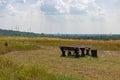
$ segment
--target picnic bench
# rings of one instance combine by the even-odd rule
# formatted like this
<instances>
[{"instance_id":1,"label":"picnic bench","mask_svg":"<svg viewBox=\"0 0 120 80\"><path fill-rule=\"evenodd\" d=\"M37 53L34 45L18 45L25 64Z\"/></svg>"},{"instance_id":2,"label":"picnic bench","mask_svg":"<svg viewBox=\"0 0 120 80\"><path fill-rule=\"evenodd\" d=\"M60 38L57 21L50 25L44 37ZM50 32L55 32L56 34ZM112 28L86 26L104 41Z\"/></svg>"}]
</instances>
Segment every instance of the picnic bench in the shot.
<instances>
[{"instance_id":1,"label":"picnic bench","mask_svg":"<svg viewBox=\"0 0 120 80\"><path fill-rule=\"evenodd\" d=\"M84 57L86 55L90 55L90 51L92 51L92 55L93 57L97 57L97 52L96 52L93 50L91 50L91 46L61 46L59 47L62 53L61 56L64 57L66 56L66 53L67 52L69 53L67 55L70 56L72 55L72 52L75 56L76 57L80 57L78 56ZM81 53L80 55L78 54Z\"/></svg>"}]
</instances>

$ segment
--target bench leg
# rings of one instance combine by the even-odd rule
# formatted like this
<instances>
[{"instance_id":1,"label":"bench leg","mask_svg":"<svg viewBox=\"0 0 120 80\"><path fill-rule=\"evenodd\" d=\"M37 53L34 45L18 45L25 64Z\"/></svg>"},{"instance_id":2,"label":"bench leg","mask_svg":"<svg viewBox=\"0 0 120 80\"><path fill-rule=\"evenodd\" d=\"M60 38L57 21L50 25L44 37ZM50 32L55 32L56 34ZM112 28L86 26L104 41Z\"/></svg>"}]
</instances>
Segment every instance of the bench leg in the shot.
<instances>
[{"instance_id":1,"label":"bench leg","mask_svg":"<svg viewBox=\"0 0 120 80\"><path fill-rule=\"evenodd\" d=\"M79 56L79 49L77 47L75 50L75 57L78 58Z\"/></svg>"},{"instance_id":2,"label":"bench leg","mask_svg":"<svg viewBox=\"0 0 120 80\"><path fill-rule=\"evenodd\" d=\"M84 51L85 53L85 48L80 48L82 53L81 52L81 57L84 57L85 55Z\"/></svg>"},{"instance_id":3,"label":"bench leg","mask_svg":"<svg viewBox=\"0 0 120 80\"><path fill-rule=\"evenodd\" d=\"M62 51L62 55L60 56L65 57L66 56L65 53L65 51Z\"/></svg>"},{"instance_id":4,"label":"bench leg","mask_svg":"<svg viewBox=\"0 0 120 80\"><path fill-rule=\"evenodd\" d=\"M84 57L85 55L85 48L80 48L82 53L81 52L81 57Z\"/></svg>"},{"instance_id":5,"label":"bench leg","mask_svg":"<svg viewBox=\"0 0 120 80\"><path fill-rule=\"evenodd\" d=\"M79 57L78 53L79 54L77 51L75 57L78 58Z\"/></svg>"},{"instance_id":6,"label":"bench leg","mask_svg":"<svg viewBox=\"0 0 120 80\"><path fill-rule=\"evenodd\" d=\"M98 57L97 54L97 50L91 50L91 56L97 58Z\"/></svg>"},{"instance_id":7,"label":"bench leg","mask_svg":"<svg viewBox=\"0 0 120 80\"><path fill-rule=\"evenodd\" d=\"M68 56L71 56L71 51L68 51Z\"/></svg>"},{"instance_id":8,"label":"bench leg","mask_svg":"<svg viewBox=\"0 0 120 80\"><path fill-rule=\"evenodd\" d=\"M87 49L86 51L86 55L90 56L88 55L90 55L89 51L90 53L90 49Z\"/></svg>"}]
</instances>

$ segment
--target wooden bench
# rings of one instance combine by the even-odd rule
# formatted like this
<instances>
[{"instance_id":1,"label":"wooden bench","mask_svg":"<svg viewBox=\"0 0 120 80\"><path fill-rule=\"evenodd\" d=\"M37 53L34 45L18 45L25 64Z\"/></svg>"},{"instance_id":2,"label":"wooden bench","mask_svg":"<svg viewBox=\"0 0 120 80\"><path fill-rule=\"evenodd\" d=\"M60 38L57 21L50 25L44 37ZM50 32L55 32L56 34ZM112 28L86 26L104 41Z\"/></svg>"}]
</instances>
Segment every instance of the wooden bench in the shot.
<instances>
[{"instance_id":1,"label":"wooden bench","mask_svg":"<svg viewBox=\"0 0 120 80\"><path fill-rule=\"evenodd\" d=\"M81 50L81 57L84 57L85 55L90 55L91 46L74 46L77 47ZM86 51L86 54L85 53Z\"/></svg>"},{"instance_id":2,"label":"wooden bench","mask_svg":"<svg viewBox=\"0 0 120 80\"><path fill-rule=\"evenodd\" d=\"M71 46L70 47L68 46L60 46L60 51L61 49L62 55L60 56L65 57L67 55L64 53L68 51L68 56L71 56L71 51L75 51L73 52L77 55L75 56L78 57L78 53L79 49L75 47Z\"/></svg>"},{"instance_id":3,"label":"wooden bench","mask_svg":"<svg viewBox=\"0 0 120 80\"><path fill-rule=\"evenodd\" d=\"M60 56L65 57L67 55L64 53L68 52L68 56L71 56L71 52L74 52L75 53L75 57L79 57L79 53L81 50L81 57L84 57L85 55L91 55L89 53L91 49L91 47L89 46L60 46L60 51L61 49L62 55ZM85 53L86 51L86 54Z\"/></svg>"}]
</instances>

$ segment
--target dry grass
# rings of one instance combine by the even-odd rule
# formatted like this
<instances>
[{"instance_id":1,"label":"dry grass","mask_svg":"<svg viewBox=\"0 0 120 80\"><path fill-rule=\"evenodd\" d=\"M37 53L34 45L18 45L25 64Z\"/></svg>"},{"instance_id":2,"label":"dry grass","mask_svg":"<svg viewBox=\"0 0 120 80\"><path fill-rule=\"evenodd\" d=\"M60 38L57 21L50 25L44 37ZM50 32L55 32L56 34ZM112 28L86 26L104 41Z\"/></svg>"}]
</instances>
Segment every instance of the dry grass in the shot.
<instances>
[{"instance_id":1,"label":"dry grass","mask_svg":"<svg viewBox=\"0 0 120 80\"><path fill-rule=\"evenodd\" d=\"M61 53L58 48L50 47L46 47L46 49L37 50L37 51L13 52L6 55L7 56L11 57L13 60L14 61L21 64L32 65L39 65L43 66L49 70L50 72L56 74L54 73L69 75L73 75L73 77L75 77L81 80L113 80L119 80L120 78L120 60L120 51L99 51L99 58L95 58L89 57L82 58L66 57L67 58L60 57L60 53Z\"/></svg>"},{"instance_id":2,"label":"dry grass","mask_svg":"<svg viewBox=\"0 0 120 80\"><path fill-rule=\"evenodd\" d=\"M120 56L120 40L101 41L93 40L74 40L62 39L54 38L56 39L50 38L26 38L6 37L2 38L4 37L0 38L0 54L3 50L4 53L6 53L6 49L8 54L2 55L0 56L10 58L13 62L18 64L20 65L22 64L30 66L36 65L37 66L42 66L48 69L50 73L57 74L72 75L72 76L77 78L81 80L119 80L120 78ZM60 57L61 51L60 53L59 46L62 45L70 45L68 46L75 45L90 45L94 48L98 49L99 50L98 55L99 53L98 58L86 57L82 58L66 57L67 58ZM10 45L6 48L4 45L5 41L8 41L8 45Z\"/></svg>"},{"instance_id":3,"label":"dry grass","mask_svg":"<svg viewBox=\"0 0 120 80\"><path fill-rule=\"evenodd\" d=\"M16 63L9 58L7 57L0 56L0 80L75 80L73 79L77 80L71 76L67 76L67 78L65 75L53 74L49 72L45 68L38 65L29 65Z\"/></svg>"},{"instance_id":4,"label":"dry grass","mask_svg":"<svg viewBox=\"0 0 120 80\"><path fill-rule=\"evenodd\" d=\"M0 54L2 53L6 53L11 51L15 51L28 50L33 50L40 49L42 45L43 46L48 46L57 47L61 45L66 45L70 46L75 45L88 45L92 46L92 47L97 49L100 50L120 50L120 40L111 40L105 41L99 40L101 41L97 40L79 40L67 39L51 38L33 38L17 37L0 37ZM5 47L5 42L8 42L8 47Z\"/></svg>"}]
</instances>

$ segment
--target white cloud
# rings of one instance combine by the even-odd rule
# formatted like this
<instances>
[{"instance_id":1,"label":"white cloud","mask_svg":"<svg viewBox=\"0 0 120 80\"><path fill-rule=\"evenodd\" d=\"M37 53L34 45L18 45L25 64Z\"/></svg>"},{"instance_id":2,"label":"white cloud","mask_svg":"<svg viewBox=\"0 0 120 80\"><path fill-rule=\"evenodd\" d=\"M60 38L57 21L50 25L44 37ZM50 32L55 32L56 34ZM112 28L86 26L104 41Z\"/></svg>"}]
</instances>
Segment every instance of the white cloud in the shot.
<instances>
[{"instance_id":1,"label":"white cloud","mask_svg":"<svg viewBox=\"0 0 120 80\"><path fill-rule=\"evenodd\" d=\"M37 8L35 7L40 7L43 2L43 0L37 0L36 3L31 5L32 7Z\"/></svg>"},{"instance_id":2,"label":"white cloud","mask_svg":"<svg viewBox=\"0 0 120 80\"><path fill-rule=\"evenodd\" d=\"M79 11L84 10L87 6L83 4L82 4L79 2L75 1L75 2L72 0L68 0L68 2L64 2L61 0L60 1L58 0L56 7L57 10L61 13L68 13L69 14L73 9L74 11L74 9Z\"/></svg>"},{"instance_id":3,"label":"white cloud","mask_svg":"<svg viewBox=\"0 0 120 80\"><path fill-rule=\"evenodd\" d=\"M23 0L24 3L26 3L26 0Z\"/></svg>"},{"instance_id":4,"label":"white cloud","mask_svg":"<svg viewBox=\"0 0 120 80\"><path fill-rule=\"evenodd\" d=\"M7 4L6 7L6 8L12 12L13 13L18 13L18 12L11 4Z\"/></svg>"},{"instance_id":5,"label":"white cloud","mask_svg":"<svg viewBox=\"0 0 120 80\"><path fill-rule=\"evenodd\" d=\"M115 25L116 31L120 29L117 29L120 24L119 23L120 17L117 16L120 16L120 12L119 7L120 9L119 3L120 1L118 0L0 0L0 24L8 26L10 25L13 26L19 25L23 28L21 29L29 28L29 26L33 28L30 29L35 32L56 33L58 32L63 33L90 33L95 32L93 33L108 32L108 34L110 29L111 33L114 25ZM108 31L106 30L107 28L108 30ZM114 31L115 33L115 30Z\"/></svg>"},{"instance_id":6,"label":"white cloud","mask_svg":"<svg viewBox=\"0 0 120 80\"><path fill-rule=\"evenodd\" d=\"M8 10L15 14L20 14L24 13L29 10L31 10L28 8L32 8L36 10L37 12L37 10L43 14L71 14L75 15L78 14L76 15L80 14L79 15L93 12L93 11L100 15L104 14L104 13L101 7L99 6L95 3L95 0L35 0L34 3L29 3L30 1L26 0L12 0L10 1L14 3L11 3L5 0L1 0L0 3L7 7ZM24 9L24 11L20 11L22 10L21 8L23 7L21 7L23 4L25 9L26 6L26 10ZM12 6L15 4L19 4L17 3L22 3L19 5ZM95 8L93 9L88 9L90 8ZM99 9L98 9L99 7L101 8ZM28 2L29 4L27 5ZM31 1L32 2L32 0Z\"/></svg>"},{"instance_id":7,"label":"white cloud","mask_svg":"<svg viewBox=\"0 0 120 80\"><path fill-rule=\"evenodd\" d=\"M84 12L84 13L88 11L88 9L90 13L90 10L87 8L94 7L96 10L96 7L100 7L95 3L95 0L39 0L34 4L32 4L32 7L37 8L43 13L46 14L50 14L48 13L53 14L80 14Z\"/></svg>"}]
</instances>

